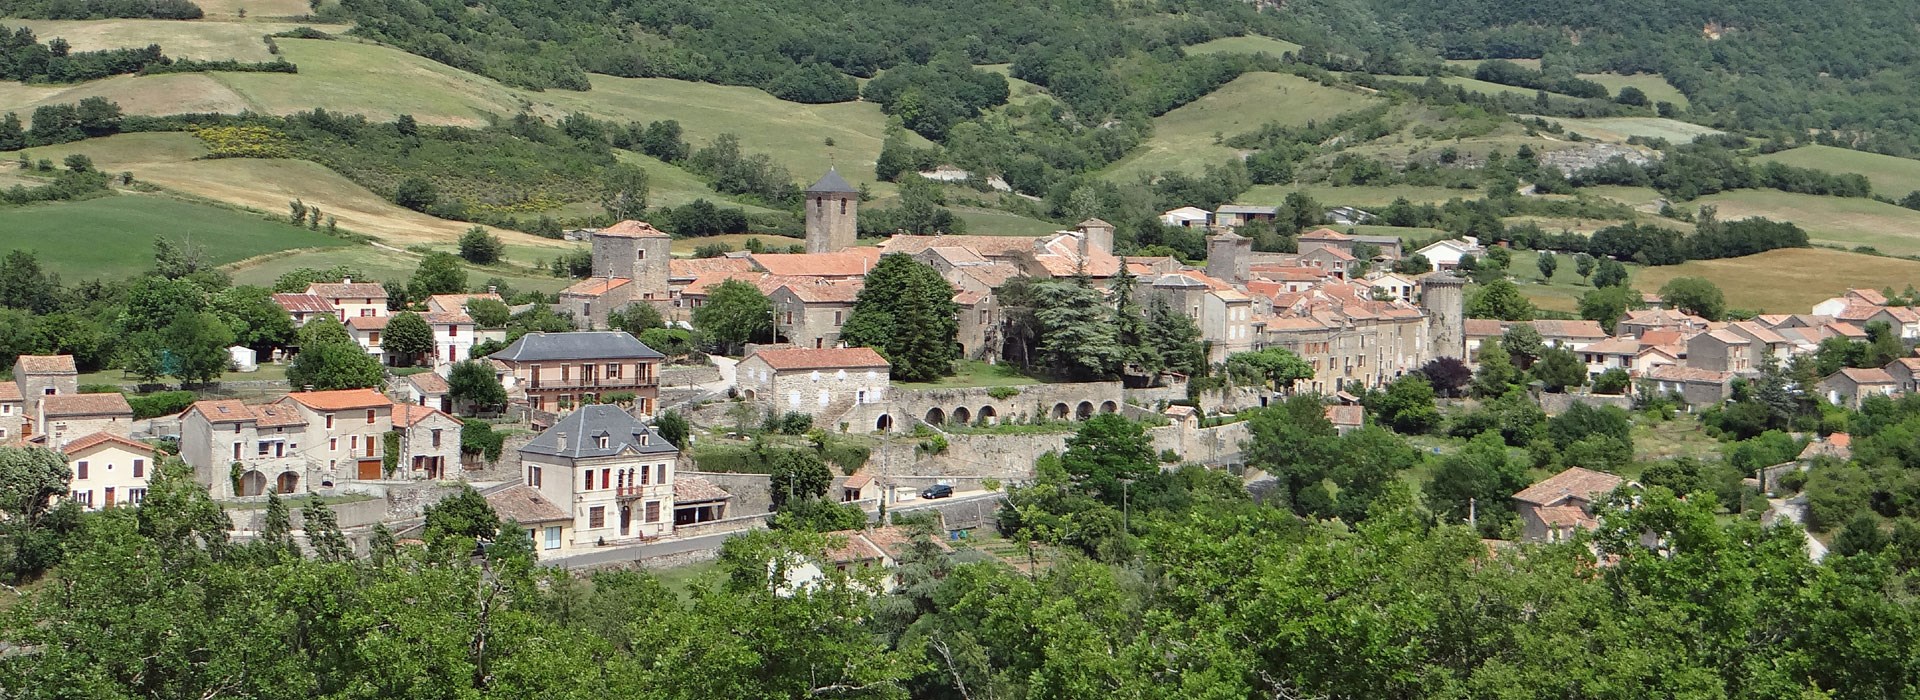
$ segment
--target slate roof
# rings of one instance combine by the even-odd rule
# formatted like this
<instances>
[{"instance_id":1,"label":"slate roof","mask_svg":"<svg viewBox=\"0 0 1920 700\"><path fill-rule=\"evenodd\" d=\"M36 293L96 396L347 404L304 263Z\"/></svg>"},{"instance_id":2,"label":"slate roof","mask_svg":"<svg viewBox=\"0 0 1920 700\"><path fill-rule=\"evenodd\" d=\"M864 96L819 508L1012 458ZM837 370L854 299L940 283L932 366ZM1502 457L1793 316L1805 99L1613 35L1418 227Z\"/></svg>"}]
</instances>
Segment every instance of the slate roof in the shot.
<instances>
[{"instance_id":1,"label":"slate roof","mask_svg":"<svg viewBox=\"0 0 1920 700\"><path fill-rule=\"evenodd\" d=\"M536 332L525 334L507 347L488 356L506 361L523 362L558 360L593 360L639 358L646 359L664 359L664 355L648 347L624 331L577 331L557 333Z\"/></svg>"},{"instance_id":2,"label":"slate roof","mask_svg":"<svg viewBox=\"0 0 1920 700\"><path fill-rule=\"evenodd\" d=\"M150 455L154 454L154 447L120 436L104 432L97 432L76 439L66 444L62 449L63 453L70 456L99 445L111 444L143 454Z\"/></svg>"},{"instance_id":3,"label":"slate roof","mask_svg":"<svg viewBox=\"0 0 1920 700\"><path fill-rule=\"evenodd\" d=\"M517 484L485 494L487 502L501 520L511 520L524 525L571 520L571 516L531 487Z\"/></svg>"},{"instance_id":4,"label":"slate roof","mask_svg":"<svg viewBox=\"0 0 1920 700\"><path fill-rule=\"evenodd\" d=\"M647 223L634 220L624 220L613 225L599 230L594 235L625 238L666 238L670 236Z\"/></svg>"},{"instance_id":5,"label":"slate roof","mask_svg":"<svg viewBox=\"0 0 1920 700\"><path fill-rule=\"evenodd\" d=\"M751 356L757 357L777 371L795 370L855 368L890 367L890 363L874 350L866 347L848 348L795 348L763 349Z\"/></svg>"},{"instance_id":6,"label":"slate roof","mask_svg":"<svg viewBox=\"0 0 1920 700\"><path fill-rule=\"evenodd\" d=\"M132 410L123 394L114 393L53 395L41 398L41 412L48 417L93 416L116 415L131 416Z\"/></svg>"},{"instance_id":7,"label":"slate roof","mask_svg":"<svg viewBox=\"0 0 1920 700\"><path fill-rule=\"evenodd\" d=\"M578 459L616 456L630 449L640 454L655 455L676 453L677 449L651 428L616 405L594 404L582 407L564 416L551 427L520 449L524 453ZM604 435L608 438L607 447L600 447L597 438ZM561 435L567 436L562 446Z\"/></svg>"},{"instance_id":8,"label":"slate roof","mask_svg":"<svg viewBox=\"0 0 1920 700\"><path fill-rule=\"evenodd\" d=\"M1621 477L1580 467L1571 467L1554 476L1533 485L1514 495L1515 500L1542 506L1554 505L1570 497L1590 501L1616 488L1624 482Z\"/></svg>"},{"instance_id":9,"label":"slate roof","mask_svg":"<svg viewBox=\"0 0 1920 700\"><path fill-rule=\"evenodd\" d=\"M16 366L26 373L31 374L53 374L57 375L72 374L78 374L72 355L20 355L16 361Z\"/></svg>"},{"instance_id":10,"label":"slate roof","mask_svg":"<svg viewBox=\"0 0 1920 700\"><path fill-rule=\"evenodd\" d=\"M811 194L815 193L858 194L859 190L848 182L837 172L837 168L831 168L814 183L806 188L805 192Z\"/></svg>"}]
</instances>

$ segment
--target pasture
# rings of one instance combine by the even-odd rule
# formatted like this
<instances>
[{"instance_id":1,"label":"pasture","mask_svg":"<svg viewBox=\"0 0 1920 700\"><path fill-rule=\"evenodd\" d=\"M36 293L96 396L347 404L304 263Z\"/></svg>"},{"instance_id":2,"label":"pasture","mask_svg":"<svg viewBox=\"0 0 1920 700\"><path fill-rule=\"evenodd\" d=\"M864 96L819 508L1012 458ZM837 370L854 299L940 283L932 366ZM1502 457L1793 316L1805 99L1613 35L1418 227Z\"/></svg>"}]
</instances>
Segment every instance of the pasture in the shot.
<instances>
[{"instance_id":1,"label":"pasture","mask_svg":"<svg viewBox=\"0 0 1920 700\"><path fill-rule=\"evenodd\" d=\"M260 215L156 195L132 194L0 209L0 250L22 249L36 252L43 267L69 281L122 279L142 274L153 266L154 240L163 237L201 247L213 262L220 265L283 250L309 249L335 252L350 244L345 240L266 219Z\"/></svg>"},{"instance_id":2,"label":"pasture","mask_svg":"<svg viewBox=\"0 0 1920 700\"><path fill-rule=\"evenodd\" d=\"M1139 175L1172 170L1195 173L1243 154L1220 143L1216 139L1254 130L1269 122L1292 126L1302 125L1373 105L1378 99L1344 89L1326 87L1296 76L1259 72L1242 75L1210 94L1154 119L1154 135L1134 152L1104 170L1106 178L1129 182Z\"/></svg>"},{"instance_id":3,"label":"pasture","mask_svg":"<svg viewBox=\"0 0 1920 700\"><path fill-rule=\"evenodd\" d=\"M1827 249L1780 249L1740 258L1689 262L1674 266L1633 268L1633 286L1644 291L1656 291L1669 280L1683 276L1700 277L1710 280L1724 291L1729 307L1774 313L1807 313L1814 304L1837 295L1848 288L1903 289L1909 284L1920 286L1920 262Z\"/></svg>"},{"instance_id":4,"label":"pasture","mask_svg":"<svg viewBox=\"0 0 1920 700\"><path fill-rule=\"evenodd\" d=\"M1809 145L1760 156L1757 160L1828 171L1837 174L1853 173L1863 175L1871 181L1875 193L1895 199L1899 199L1914 191L1920 191L1920 160L1911 159L1822 145Z\"/></svg>"}]
</instances>

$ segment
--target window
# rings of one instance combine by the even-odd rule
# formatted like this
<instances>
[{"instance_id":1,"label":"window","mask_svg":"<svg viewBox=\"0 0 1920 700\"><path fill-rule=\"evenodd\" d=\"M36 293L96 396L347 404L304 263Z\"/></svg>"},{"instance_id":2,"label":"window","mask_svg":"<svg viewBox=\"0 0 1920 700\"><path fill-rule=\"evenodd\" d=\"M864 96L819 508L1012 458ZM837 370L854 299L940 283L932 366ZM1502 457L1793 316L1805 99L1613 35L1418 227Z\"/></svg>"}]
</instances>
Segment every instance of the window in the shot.
<instances>
[{"instance_id":1,"label":"window","mask_svg":"<svg viewBox=\"0 0 1920 700\"><path fill-rule=\"evenodd\" d=\"M437 448L441 447L442 443L442 436L443 430L439 429L433 429L431 432L431 443L432 447Z\"/></svg>"},{"instance_id":2,"label":"window","mask_svg":"<svg viewBox=\"0 0 1920 700\"><path fill-rule=\"evenodd\" d=\"M376 415L376 409L368 409L366 412L366 423L371 424L375 423Z\"/></svg>"},{"instance_id":3,"label":"window","mask_svg":"<svg viewBox=\"0 0 1920 700\"><path fill-rule=\"evenodd\" d=\"M86 508L91 508L93 504L92 497L92 491L88 490L77 490L71 492L70 496L72 500Z\"/></svg>"},{"instance_id":4,"label":"window","mask_svg":"<svg viewBox=\"0 0 1920 700\"><path fill-rule=\"evenodd\" d=\"M650 468L643 468L639 470L639 483L642 485L647 485L651 483L650 476Z\"/></svg>"},{"instance_id":5,"label":"window","mask_svg":"<svg viewBox=\"0 0 1920 700\"><path fill-rule=\"evenodd\" d=\"M329 438L329 451L337 451L337 438Z\"/></svg>"},{"instance_id":6,"label":"window","mask_svg":"<svg viewBox=\"0 0 1920 700\"><path fill-rule=\"evenodd\" d=\"M84 461L78 461L75 467L76 474L75 478L78 480L84 480L88 478L89 466L88 462Z\"/></svg>"},{"instance_id":7,"label":"window","mask_svg":"<svg viewBox=\"0 0 1920 700\"><path fill-rule=\"evenodd\" d=\"M667 484L667 478L666 474L667 466L665 463L656 465L656 483L663 484Z\"/></svg>"},{"instance_id":8,"label":"window","mask_svg":"<svg viewBox=\"0 0 1920 700\"><path fill-rule=\"evenodd\" d=\"M636 250L636 260L646 260L646 252L644 249Z\"/></svg>"},{"instance_id":9,"label":"window","mask_svg":"<svg viewBox=\"0 0 1920 700\"><path fill-rule=\"evenodd\" d=\"M645 507L645 521L650 523L659 521L660 517L660 503L657 501L648 501Z\"/></svg>"},{"instance_id":10,"label":"window","mask_svg":"<svg viewBox=\"0 0 1920 700\"><path fill-rule=\"evenodd\" d=\"M603 435L601 436L597 436L596 441L597 448L602 449L607 449L609 444L609 438Z\"/></svg>"},{"instance_id":11,"label":"window","mask_svg":"<svg viewBox=\"0 0 1920 700\"><path fill-rule=\"evenodd\" d=\"M332 430L334 427L334 414L328 414L325 418L325 428L328 430Z\"/></svg>"},{"instance_id":12,"label":"window","mask_svg":"<svg viewBox=\"0 0 1920 700\"><path fill-rule=\"evenodd\" d=\"M542 468L537 466L529 466L527 472L526 482L528 486L535 488L542 488Z\"/></svg>"},{"instance_id":13,"label":"window","mask_svg":"<svg viewBox=\"0 0 1920 700\"><path fill-rule=\"evenodd\" d=\"M601 528L605 527L605 506L594 506L589 509L589 528Z\"/></svg>"},{"instance_id":14,"label":"window","mask_svg":"<svg viewBox=\"0 0 1920 700\"><path fill-rule=\"evenodd\" d=\"M590 470L584 471L583 490L593 490L593 472Z\"/></svg>"},{"instance_id":15,"label":"window","mask_svg":"<svg viewBox=\"0 0 1920 700\"><path fill-rule=\"evenodd\" d=\"M621 365L618 363L607 363L605 366L605 377L611 379L616 379L621 377Z\"/></svg>"},{"instance_id":16,"label":"window","mask_svg":"<svg viewBox=\"0 0 1920 700\"><path fill-rule=\"evenodd\" d=\"M377 345L381 344L381 335L379 331L371 331L369 335L369 345Z\"/></svg>"},{"instance_id":17,"label":"window","mask_svg":"<svg viewBox=\"0 0 1920 700\"><path fill-rule=\"evenodd\" d=\"M839 326L843 324L843 311L833 311L833 323L835 326Z\"/></svg>"},{"instance_id":18,"label":"window","mask_svg":"<svg viewBox=\"0 0 1920 700\"><path fill-rule=\"evenodd\" d=\"M561 374L560 378L563 382L570 380L571 369L571 365L566 365L564 364L560 366Z\"/></svg>"},{"instance_id":19,"label":"window","mask_svg":"<svg viewBox=\"0 0 1920 700\"><path fill-rule=\"evenodd\" d=\"M449 338L458 336L458 326L453 324L449 324L447 328Z\"/></svg>"},{"instance_id":20,"label":"window","mask_svg":"<svg viewBox=\"0 0 1920 700\"><path fill-rule=\"evenodd\" d=\"M127 493L127 503L131 505L137 505L143 502L147 492L147 488L130 488Z\"/></svg>"},{"instance_id":21,"label":"window","mask_svg":"<svg viewBox=\"0 0 1920 700\"><path fill-rule=\"evenodd\" d=\"M561 527L557 526L550 526L545 528L545 549L551 550L560 548L561 544Z\"/></svg>"},{"instance_id":22,"label":"window","mask_svg":"<svg viewBox=\"0 0 1920 700\"><path fill-rule=\"evenodd\" d=\"M242 448L241 443L236 442L232 444L232 453L233 459L238 460L241 458Z\"/></svg>"},{"instance_id":23,"label":"window","mask_svg":"<svg viewBox=\"0 0 1920 700\"><path fill-rule=\"evenodd\" d=\"M143 478L145 475L145 460L141 459L133 459L133 477L138 478Z\"/></svg>"},{"instance_id":24,"label":"window","mask_svg":"<svg viewBox=\"0 0 1920 700\"><path fill-rule=\"evenodd\" d=\"M359 448L359 436L355 435L350 437L350 451L357 451Z\"/></svg>"},{"instance_id":25,"label":"window","mask_svg":"<svg viewBox=\"0 0 1920 700\"><path fill-rule=\"evenodd\" d=\"M840 214L843 215L847 214L847 208L848 201L842 198L839 202Z\"/></svg>"},{"instance_id":26,"label":"window","mask_svg":"<svg viewBox=\"0 0 1920 700\"><path fill-rule=\"evenodd\" d=\"M611 480L611 469L601 469L601 488L603 489L610 488Z\"/></svg>"}]
</instances>

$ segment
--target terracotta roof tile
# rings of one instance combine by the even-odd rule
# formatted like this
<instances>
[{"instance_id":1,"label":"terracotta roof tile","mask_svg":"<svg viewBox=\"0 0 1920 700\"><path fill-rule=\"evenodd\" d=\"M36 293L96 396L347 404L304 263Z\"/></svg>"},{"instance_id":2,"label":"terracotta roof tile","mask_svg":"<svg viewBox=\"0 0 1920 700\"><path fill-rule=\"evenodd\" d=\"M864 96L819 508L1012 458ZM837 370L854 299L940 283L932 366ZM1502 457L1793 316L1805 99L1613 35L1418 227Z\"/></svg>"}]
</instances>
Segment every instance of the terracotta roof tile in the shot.
<instances>
[{"instance_id":1,"label":"terracotta roof tile","mask_svg":"<svg viewBox=\"0 0 1920 700\"><path fill-rule=\"evenodd\" d=\"M673 482L673 490L676 503L683 503L709 501L730 499L732 495L704 478L676 475Z\"/></svg>"},{"instance_id":2,"label":"terracotta roof tile","mask_svg":"<svg viewBox=\"0 0 1920 700\"><path fill-rule=\"evenodd\" d=\"M524 525L572 520L571 516L534 489L524 485L516 484L484 495L486 500L501 520L511 520Z\"/></svg>"},{"instance_id":3,"label":"terracotta roof tile","mask_svg":"<svg viewBox=\"0 0 1920 700\"><path fill-rule=\"evenodd\" d=\"M255 417L247 405L240 400L204 400L195 402L182 414L195 413L201 416L209 423L229 423L254 421Z\"/></svg>"},{"instance_id":4,"label":"terracotta roof tile","mask_svg":"<svg viewBox=\"0 0 1920 700\"><path fill-rule=\"evenodd\" d=\"M384 285L374 283L359 283L343 281L339 283L311 283L306 292L324 299L373 299L380 300L388 298Z\"/></svg>"},{"instance_id":5,"label":"terracotta roof tile","mask_svg":"<svg viewBox=\"0 0 1920 700\"><path fill-rule=\"evenodd\" d=\"M611 237L630 238L669 238L670 236L647 223L633 220L624 220L611 226L600 229L594 235Z\"/></svg>"},{"instance_id":6,"label":"terracotta roof tile","mask_svg":"<svg viewBox=\"0 0 1920 700\"><path fill-rule=\"evenodd\" d=\"M1598 322L1586 320L1560 320L1543 319L1532 321L1531 325L1543 336L1549 338L1561 338L1598 340L1608 337Z\"/></svg>"},{"instance_id":7,"label":"terracotta roof tile","mask_svg":"<svg viewBox=\"0 0 1920 700\"><path fill-rule=\"evenodd\" d=\"M1359 426L1363 424L1364 418L1364 407L1351 405L1328 405L1324 411L1326 419L1335 426Z\"/></svg>"},{"instance_id":8,"label":"terracotta roof tile","mask_svg":"<svg viewBox=\"0 0 1920 700\"><path fill-rule=\"evenodd\" d=\"M862 277L875 266L881 253L877 248L857 247L830 253L783 253L755 254L749 257L755 265L769 274L794 277Z\"/></svg>"},{"instance_id":9,"label":"terracotta roof tile","mask_svg":"<svg viewBox=\"0 0 1920 700\"><path fill-rule=\"evenodd\" d=\"M856 347L852 348L789 348L763 349L750 356L759 358L774 369L779 371L792 370L887 367L891 364L872 348Z\"/></svg>"},{"instance_id":10,"label":"terracotta roof tile","mask_svg":"<svg viewBox=\"0 0 1920 700\"><path fill-rule=\"evenodd\" d=\"M395 404L393 414L393 424L398 427L409 428L430 417L437 415L445 417L451 420L456 420L444 413L429 407L412 404Z\"/></svg>"},{"instance_id":11,"label":"terracotta roof tile","mask_svg":"<svg viewBox=\"0 0 1920 700\"><path fill-rule=\"evenodd\" d=\"M1296 240L1321 240L1338 241L1353 240L1351 237L1329 228L1319 228L1312 231L1300 234Z\"/></svg>"},{"instance_id":12,"label":"terracotta roof tile","mask_svg":"<svg viewBox=\"0 0 1920 700\"><path fill-rule=\"evenodd\" d=\"M298 293L280 293L271 295L272 300L284 309L293 314L308 313L333 313L333 306L320 296L314 294Z\"/></svg>"},{"instance_id":13,"label":"terracotta roof tile","mask_svg":"<svg viewBox=\"0 0 1920 700\"><path fill-rule=\"evenodd\" d=\"M815 278L807 280L794 280L783 283L780 288L787 290L797 299L805 303L854 303L864 286L864 280L827 280Z\"/></svg>"},{"instance_id":14,"label":"terracotta roof tile","mask_svg":"<svg viewBox=\"0 0 1920 700\"><path fill-rule=\"evenodd\" d=\"M289 393L286 398L314 410L327 411L362 408L390 407L393 402L381 394L368 389L337 390Z\"/></svg>"},{"instance_id":15,"label":"terracotta roof tile","mask_svg":"<svg viewBox=\"0 0 1920 700\"><path fill-rule=\"evenodd\" d=\"M1837 374L1846 376L1849 380L1858 385L1873 384L1892 384L1897 382L1884 368L1843 368Z\"/></svg>"},{"instance_id":16,"label":"terracotta roof tile","mask_svg":"<svg viewBox=\"0 0 1920 700\"><path fill-rule=\"evenodd\" d=\"M1580 353L1634 355L1638 354L1642 346L1641 340L1628 337L1615 337L1590 344L1580 348Z\"/></svg>"},{"instance_id":17,"label":"terracotta roof tile","mask_svg":"<svg viewBox=\"0 0 1920 700\"><path fill-rule=\"evenodd\" d=\"M1887 300L1885 296L1879 292L1871 289L1859 288L1847 290L1846 296L1856 297L1870 304L1878 306L1887 304Z\"/></svg>"},{"instance_id":18,"label":"terracotta roof tile","mask_svg":"<svg viewBox=\"0 0 1920 700\"><path fill-rule=\"evenodd\" d=\"M1001 258L1021 254L1032 254L1036 252L1042 239L1034 237L1015 236L961 235L895 235L880 244L878 248L886 253L904 253L910 255L935 246L952 246L965 247L987 258Z\"/></svg>"},{"instance_id":19,"label":"terracotta roof tile","mask_svg":"<svg viewBox=\"0 0 1920 700\"><path fill-rule=\"evenodd\" d=\"M1725 383L1731 379L1731 373L1677 365L1662 365L1648 369L1644 376L1651 379L1667 381Z\"/></svg>"},{"instance_id":20,"label":"terracotta roof tile","mask_svg":"<svg viewBox=\"0 0 1920 700\"><path fill-rule=\"evenodd\" d=\"M1615 489L1625 482L1621 477L1576 466L1569 468L1514 495L1516 500L1537 505L1548 506L1557 504L1569 497L1587 501L1591 501Z\"/></svg>"},{"instance_id":21,"label":"terracotta roof tile","mask_svg":"<svg viewBox=\"0 0 1920 700\"><path fill-rule=\"evenodd\" d=\"M431 310L439 312L464 312L467 304L475 300L488 300L505 303L497 293L482 293L480 294L452 294L432 295L428 297L427 306Z\"/></svg>"},{"instance_id":22,"label":"terracotta roof tile","mask_svg":"<svg viewBox=\"0 0 1920 700\"><path fill-rule=\"evenodd\" d=\"M265 428L302 426L306 424L305 420L296 408L276 403L250 406L248 408L256 421L257 427Z\"/></svg>"},{"instance_id":23,"label":"terracotta roof tile","mask_svg":"<svg viewBox=\"0 0 1920 700\"><path fill-rule=\"evenodd\" d=\"M345 325L351 329L365 331L383 330L390 322L392 317L386 316L359 316L348 318Z\"/></svg>"},{"instance_id":24,"label":"terracotta roof tile","mask_svg":"<svg viewBox=\"0 0 1920 700\"><path fill-rule=\"evenodd\" d=\"M723 257L687 259L676 258L669 260L669 277L675 279L691 280L705 275L730 273L734 272L745 273L753 271L752 261L744 257Z\"/></svg>"},{"instance_id":25,"label":"terracotta roof tile","mask_svg":"<svg viewBox=\"0 0 1920 700\"><path fill-rule=\"evenodd\" d=\"M1505 333L1504 325L1501 321L1486 319L1466 319L1464 322L1465 332L1468 337L1488 337L1499 336Z\"/></svg>"},{"instance_id":26,"label":"terracotta roof tile","mask_svg":"<svg viewBox=\"0 0 1920 700\"><path fill-rule=\"evenodd\" d=\"M449 384L445 378L434 372L421 372L404 378L405 381L423 393L432 394L443 394L450 390Z\"/></svg>"},{"instance_id":27,"label":"terracotta roof tile","mask_svg":"<svg viewBox=\"0 0 1920 700\"><path fill-rule=\"evenodd\" d=\"M57 375L78 374L72 355L19 355L16 360L16 366L22 371L29 374L44 375Z\"/></svg>"},{"instance_id":28,"label":"terracotta roof tile","mask_svg":"<svg viewBox=\"0 0 1920 700\"><path fill-rule=\"evenodd\" d=\"M597 297L629 284L631 280L627 278L613 277L584 279L569 286L561 291L561 295Z\"/></svg>"},{"instance_id":29,"label":"terracotta roof tile","mask_svg":"<svg viewBox=\"0 0 1920 700\"><path fill-rule=\"evenodd\" d=\"M115 393L79 394L69 394L46 396L41 399L41 411L46 417L95 416L131 416L132 410L123 394Z\"/></svg>"},{"instance_id":30,"label":"terracotta roof tile","mask_svg":"<svg viewBox=\"0 0 1920 700\"><path fill-rule=\"evenodd\" d=\"M904 527L880 527L864 531L861 536L870 543L878 547L896 560L906 555L916 541L916 536ZM940 551L951 551L950 546L935 537L928 540Z\"/></svg>"},{"instance_id":31,"label":"terracotta roof tile","mask_svg":"<svg viewBox=\"0 0 1920 700\"><path fill-rule=\"evenodd\" d=\"M21 401L23 397L17 382L10 381L0 381L0 402L10 402Z\"/></svg>"},{"instance_id":32,"label":"terracotta roof tile","mask_svg":"<svg viewBox=\"0 0 1920 700\"><path fill-rule=\"evenodd\" d=\"M69 456L75 455L85 450L101 445L110 444L150 456L154 453L154 448L146 444L134 441L128 438L104 432L97 432L76 439L68 443L62 448L62 452Z\"/></svg>"}]
</instances>

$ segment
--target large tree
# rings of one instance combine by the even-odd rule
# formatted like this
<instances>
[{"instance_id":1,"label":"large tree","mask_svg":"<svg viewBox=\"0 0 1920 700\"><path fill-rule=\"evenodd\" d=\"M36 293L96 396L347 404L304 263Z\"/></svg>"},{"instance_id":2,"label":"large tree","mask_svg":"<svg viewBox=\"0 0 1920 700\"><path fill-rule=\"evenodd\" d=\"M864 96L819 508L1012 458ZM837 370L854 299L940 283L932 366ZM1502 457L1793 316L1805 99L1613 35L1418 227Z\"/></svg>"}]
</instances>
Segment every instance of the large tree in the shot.
<instances>
[{"instance_id":1,"label":"large tree","mask_svg":"<svg viewBox=\"0 0 1920 700\"><path fill-rule=\"evenodd\" d=\"M1077 280L1045 282L1031 285L1033 318L1038 328L1039 345L1038 352L1044 363L1054 372L1075 378L1098 378L1110 376L1116 372L1123 354L1102 295L1088 284Z\"/></svg>"},{"instance_id":2,"label":"large tree","mask_svg":"<svg viewBox=\"0 0 1920 700\"><path fill-rule=\"evenodd\" d=\"M405 366L413 366L434 351L434 334L432 328L419 314L410 311L397 314L390 318L381 340L382 349L389 354L398 356Z\"/></svg>"},{"instance_id":3,"label":"large tree","mask_svg":"<svg viewBox=\"0 0 1920 700\"><path fill-rule=\"evenodd\" d=\"M1293 352L1283 348L1270 348L1262 350L1238 353L1227 357L1224 368L1234 380L1245 383L1257 383L1282 393L1291 393L1296 382L1310 379L1315 376L1312 366Z\"/></svg>"},{"instance_id":4,"label":"large tree","mask_svg":"<svg viewBox=\"0 0 1920 700\"><path fill-rule=\"evenodd\" d=\"M1175 310L1164 297L1155 296L1146 306L1145 313L1146 323L1145 342L1152 346L1163 362L1165 369L1187 375L1193 375L1205 369L1207 365L1206 347L1202 340L1201 332L1192 318Z\"/></svg>"},{"instance_id":5,"label":"large tree","mask_svg":"<svg viewBox=\"0 0 1920 700\"><path fill-rule=\"evenodd\" d=\"M1531 320L1537 313L1535 306L1521 294L1516 285L1503 277L1484 284L1468 301L1465 311L1469 318L1521 321Z\"/></svg>"},{"instance_id":6,"label":"large tree","mask_svg":"<svg viewBox=\"0 0 1920 700\"><path fill-rule=\"evenodd\" d=\"M741 280L729 279L711 288L705 303L693 311L693 323L706 342L712 345L723 354L738 354L744 349L744 345L757 339L771 340L773 333L773 309L767 297L752 284Z\"/></svg>"},{"instance_id":7,"label":"large tree","mask_svg":"<svg viewBox=\"0 0 1920 700\"><path fill-rule=\"evenodd\" d=\"M1578 301L1578 308L1581 318L1598 322L1606 332L1613 333L1619 321L1623 319L1629 311L1638 309L1644 306L1640 293L1626 286L1609 286L1597 288L1582 295Z\"/></svg>"},{"instance_id":8,"label":"large tree","mask_svg":"<svg viewBox=\"0 0 1920 700\"><path fill-rule=\"evenodd\" d=\"M1659 293L1663 300L1673 308L1713 321L1721 321L1726 311L1726 303L1722 291L1711 281L1697 277L1677 277L1662 285Z\"/></svg>"},{"instance_id":9,"label":"large tree","mask_svg":"<svg viewBox=\"0 0 1920 700\"><path fill-rule=\"evenodd\" d=\"M448 394L455 404L470 411L495 410L506 405L507 394L491 366L486 362L478 360L469 360L457 363L451 368L448 378Z\"/></svg>"},{"instance_id":10,"label":"large tree","mask_svg":"<svg viewBox=\"0 0 1920 700\"><path fill-rule=\"evenodd\" d=\"M1513 518L1512 495L1527 486L1525 465L1510 457L1506 444L1497 432L1488 431L1474 438L1459 451L1439 459L1425 488L1427 503L1446 523L1462 523L1472 518L1485 536L1498 536L1502 526Z\"/></svg>"},{"instance_id":11,"label":"large tree","mask_svg":"<svg viewBox=\"0 0 1920 700\"><path fill-rule=\"evenodd\" d=\"M502 261L504 252L504 244L499 237L478 226L472 226L459 239L458 244L459 256L469 262L478 265L487 265Z\"/></svg>"},{"instance_id":12,"label":"large tree","mask_svg":"<svg viewBox=\"0 0 1920 700\"><path fill-rule=\"evenodd\" d=\"M413 298L422 299L431 295L464 293L467 288L467 279L466 272L461 266L459 257L450 253L436 252L429 254L420 262L410 283L409 292Z\"/></svg>"},{"instance_id":13,"label":"large tree","mask_svg":"<svg viewBox=\"0 0 1920 700\"><path fill-rule=\"evenodd\" d=\"M295 329L289 312L272 300L270 289L254 286L236 286L214 293L209 300L209 308L233 333L235 343L263 352L275 347L285 346L293 341Z\"/></svg>"},{"instance_id":14,"label":"large tree","mask_svg":"<svg viewBox=\"0 0 1920 700\"><path fill-rule=\"evenodd\" d=\"M1101 414L1086 420L1066 442L1066 450L1060 455L1060 464L1084 492L1110 505L1122 505L1124 482L1139 480L1158 472L1158 465L1150 438L1139 423L1115 414Z\"/></svg>"},{"instance_id":15,"label":"large tree","mask_svg":"<svg viewBox=\"0 0 1920 700\"><path fill-rule=\"evenodd\" d=\"M212 313L201 312L178 316L161 335L170 360L166 365L168 373L186 383L203 383L218 380L229 366L231 358L228 348L233 344L234 336L231 330Z\"/></svg>"},{"instance_id":16,"label":"large tree","mask_svg":"<svg viewBox=\"0 0 1920 700\"><path fill-rule=\"evenodd\" d=\"M377 387L383 382L384 372L379 362L351 338L344 327L330 317L322 317L310 322L300 330L301 349L287 369L288 381L296 390L310 387L314 390L324 390Z\"/></svg>"},{"instance_id":17,"label":"large tree","mask_svg":"<svg viewBox=\"0 0 1920 700\"><path fill-rule=\"evenodd\" d=\"M954 361L960 359L957 341L957 307L953 301L953 289L936 270L903 254L884 255L867 276L852 313L843 328L841 339L849 345L872 347L891 363L893 378L909 381L928 381L952 374Z\"/></svg>"}]
</instances>

